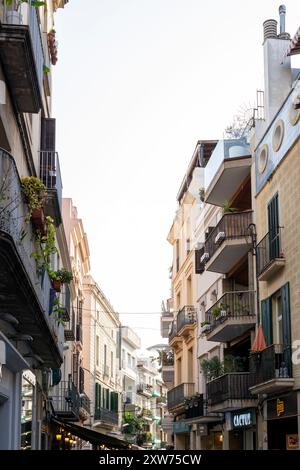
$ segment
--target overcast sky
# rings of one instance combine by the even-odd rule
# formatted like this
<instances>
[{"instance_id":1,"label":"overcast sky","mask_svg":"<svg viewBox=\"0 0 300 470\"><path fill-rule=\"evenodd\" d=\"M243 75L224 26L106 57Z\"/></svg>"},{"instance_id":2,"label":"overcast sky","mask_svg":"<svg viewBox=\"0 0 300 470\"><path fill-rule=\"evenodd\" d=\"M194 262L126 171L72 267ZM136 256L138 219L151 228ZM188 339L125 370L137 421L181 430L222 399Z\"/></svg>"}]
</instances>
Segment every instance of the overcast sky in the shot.
<instances>
[{"instance_id":1,"label":"overcast sky","mask_svg":"<svg viewBox=\"0 0 300 470\"><path fill-rule=\"evenodd\" d=\"M170 288L168 273L172 254L166 238L176 207L176 194L198 139L222 138L224 129L238 112L255 102L256 90L263 88L262 71L262 24L265 19L278 17L279 2L272 0L214 0L70 0L69 4L57 13L55 26L58 42L58 61L54 71L54 115L57 119L57 144L63 176L64 196L72 197L82 219L89 239L93 275L117 311L128 313L121 316L121 320L133 327L142 338L145 347L161 341L159 315L161 301L169 296ZM300 5L298 0L287 0L287 29L293 36L300 24Z\"/></svg>"}]
</instances>

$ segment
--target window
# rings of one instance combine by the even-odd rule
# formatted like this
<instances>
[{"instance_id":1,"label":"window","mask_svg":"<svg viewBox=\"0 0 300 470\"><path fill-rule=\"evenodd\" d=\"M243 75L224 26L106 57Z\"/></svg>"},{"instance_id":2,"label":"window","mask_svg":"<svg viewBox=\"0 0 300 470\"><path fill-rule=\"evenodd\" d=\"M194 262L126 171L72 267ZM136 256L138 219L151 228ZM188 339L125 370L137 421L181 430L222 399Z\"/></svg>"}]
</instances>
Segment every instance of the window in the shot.
<instances>
[{"instance_id":1,"label":"window","mask_svg":"<svg viewBox=\"0 0 300 470\"><path fill-rule=\"evenodd\" d=\"M268 218L269 240L269 250L270 260L280 257L280 234L279 227L280 229L279 218L279 209L278 194L276 194L271 200L268 205Z\"/></svg>"},{"instance_id":2,"label":"window","mask_svg":"<svg viewBox=\"0 0 300 470\"><path fill-rule=\"evenodd\" d=\"M114 358L113 351L111 351L111 376L115 375L114 374Z\"/></svg>"},{"instance_id":3,"label":"window","mask_svg":"<svg viewBox=\"0 0 300 470\"><path fill-rule=\"evenodd\" d=\"M180 249L179 240L176 240L176 244L175 248L176 252L175 257L176 255L176 272L180 271L179 270L180 264Z\"/></svg>"},{"instance_id":4,"label":"window","mask_svg":"<svg viewBox=\"0 0 300 470\"><path fill-rule=\"evenodd\" d=\"M273 335L273 340L275 344L283 344L283 326L282 305L282 300L280 292L279 292L272 297L272 313Z\"/></svg>"},{"instance_id":5,"label":"window","mask_svg":"<svg viewBox=\"0 0 300 470\"><path fill-rule=\"evenodd\" d=\"M289 288L289 283L287 283L278 291L269 298L262 300L261 305L261 317L264 334L267 345L278 344L285 346L290 347L291 343L291 332L290 311Z\"/></svg>"},{"instance_id":6,"label":"window","mask_svg":"<svg viewBox=\"0 0 300 470\"><path fill-rule=\"evenodd\" d=\"M99 357L100 341L99 337L97 334L96 339L96 365L99 366Z\"/></svg>"},{"instance_id":7,"label":"window","mask_svg":"<svg viewBox=\"0 0 300 470\"><path fill-rule=\"evenodd\" d=\"M107 365L107 345L104 345L104 365Z\"/></svg>"}]
</instances>

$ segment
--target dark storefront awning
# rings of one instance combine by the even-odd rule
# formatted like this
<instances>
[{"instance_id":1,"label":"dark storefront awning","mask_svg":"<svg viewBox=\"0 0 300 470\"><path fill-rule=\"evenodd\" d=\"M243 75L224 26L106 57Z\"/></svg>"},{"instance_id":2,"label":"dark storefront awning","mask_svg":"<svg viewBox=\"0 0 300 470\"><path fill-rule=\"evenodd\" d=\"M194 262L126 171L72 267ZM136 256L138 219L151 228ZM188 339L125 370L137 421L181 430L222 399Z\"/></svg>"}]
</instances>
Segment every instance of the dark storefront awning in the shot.
<instances>
[{"instance_id":1,"label":"dark storefront awning","mask_svg":"<svg viewBox=\"0 0 300 470\"><path fill-rule=\"evenodd\" d=\"M112 436L107 435L96 431L90 428L84 427L73 423L67 422L53 418L52 419L52 423L56 424L75 435L84 440L88 441L92 444L96 445L100 445L104 444L104 445L118 449L127 449L131 447L131 444L125 441Z\"/></svg>"}]
</instances>

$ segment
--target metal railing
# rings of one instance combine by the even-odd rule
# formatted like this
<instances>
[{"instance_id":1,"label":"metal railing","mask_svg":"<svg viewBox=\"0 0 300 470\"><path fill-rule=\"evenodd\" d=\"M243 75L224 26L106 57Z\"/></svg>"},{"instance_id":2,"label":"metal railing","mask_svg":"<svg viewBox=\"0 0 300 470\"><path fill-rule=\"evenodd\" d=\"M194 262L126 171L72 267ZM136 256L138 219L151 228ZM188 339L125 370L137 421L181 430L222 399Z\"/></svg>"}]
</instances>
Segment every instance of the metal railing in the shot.
<instances>
[{"instance_id":1,"label":"metal railing","mask_svg":"<svg viewBox=\"0 0 300 470\"><path fill-rule=\"evenodd\" d=\"M162 376L163 380L165 383L169 383L173 384L174 382L174 370L164 370L163 368L162 372Z\"/></svg>"},{"instance_id":2,"label":"metal railing","mask_svg":"<svg viewBox=\"0 0 300 470\"><path fill-rule=\"evenodd\" d=\"M54 389L51 402L55 413L58 414L71 414L75 416L73 417L79 416L79 410L81 402L80 396L78 392L77 388L72 381L61 381Z\"/></svg>"},{"instance_id":3,"label":"metal railing","mask_svg":"<svg viewBox=\"0 0 300 470\"><path fill-rule=\"evenodd\" d=\"M225 321L229 318L255 317L255 291L235 291L226 293L206 312L205 317L206 322L210 324L211 328L214 328Z\"/></svg>"},{"instance_id":4,"label":"metal railing","mask_svg":"<svg viewBox=\"0 0 300 470\"><path fill-rule=\"evenodd\" d=\"M266 234L263 238L258 244L256 248L257 254L257 275L259 276L269 265L274 259L282 258L283 256L282 252L281 233L282 228L278 228L278 230L273 234L270 232Z\"/></svg>"},{"instance_id":5,"label":"metal railing","mask_svg":"<svg viewBox=\"0 0 300 470\"><path fill-rule=\"evenodd\" d=\"M162 366L174 366L174 356L173 352L167 352L163 351L162 354Z\"/></svg>"},{"instance_id":6,"label":"metal railing","mask_svg":"<svg viewBox=\"0 0 300 470\"><path fill-rule=\"evenodd\" d=\"M43 84L43 66L46 61L45 60L43 48L43 44L38 15L39 15L38 9L29 5L28 20L29 29L35 61L38 80L41 92L42 94Z\"/></svg>"},{"instance_id":7,"label":"metal railing","mask_svg":"<svg viewBox=\"0 0 300 470\"><path fill-rule=\"evenodd\" d=\"M213 405L216 404L221 403L227 400L240 399L251 399L251 393L249 392L250 382L250 372L235 372L223 375L207 383L206 387L207 391L207 396L209 404Z\"/></svg>"},{"instance_id":8,"label":"metal railing","mask_svg":"<svg viewBox=\"0 0 300 470\"><path fill-rule=\"evenodd\" d=\"M142 383L137 385L137 393L143 394L146 393L148 395L152 395L153 387L147 384L144 384Z\"/></svg>"},{"instance_id":9,"label":"metal railing","mask_svg":"<svg viewBox=\"0 0 300 470\"><path fill-rule=\"evenodd\" d=\"M84 391L80 395L80 406L86 411L90 414L90 408L91 402L89 398Z\"/></svg>"},{"instance_id":10,"label":"metal railing","mask_svg":"<svg viewBox=\"0 0 300 470\"><path fill-rule=\"evenodd\" d=\"M205 248L203 243L203 247L200 248L195 250L195 274L202 274L205 270L205 263L200 261L205 251Z\"/></svg>"},{"instance_id":11,"label":"metal railing","mask_svg":"<svg viewBox=\"0 0 300 470\"><path fill-rule=\"evenodd\" d=\"M177 322L175 319L171 324L169 335L169 340L171 340L175 337L177 336Z\"/></svg>"},{"instance_id":12,"label":"metal railing","mask_svg":"<svg viewBox=\"0 0 300 470\"><path fill-rule=\"evenodd\" d=\"M252 221L252 210L250 211L226 213L219 222L214 229L212 229L205 243L205 247L204 252L209 254L210 259L218 249L221 244L224 240L231 240L235 239L244 238L249 235L248 228ZM216 242L216 238L220 232L225 235Z\"/></svg>"},{"instance_id":13,"label":"metal railing","mask_svg":"<svg viewBox=\"0 0 300 470\"><path fill-rule=\"evenodd\" d=\"M108 423L115 424L113 425L118 424L118 413L114 411L109 410L104 408L99 408L95 410L94 419L95 420L99 420Z\"/></svg>"},{"instance_id":14,"label":"metal railing","mask_svg":"<svg viewBox=\"0 0 300 470\"><path fill-rule=\"evenodd\" d=\"M10 236L13 240L18 253L31 282L32 288L36 294L44 311L45 318L50 327L52 324L52 319L49 315L50 295L50 291L51 285L49 277L46 271L42 273L38 273L36 262L30 255L38 250L35 244L35 235L31 223L25 222L28 215L28 208L23 199L21 189L21 184L14 158L7 152L0 148L0 230Z\"/></svg>"},{"instance_id":15,"label":"metal railing","mask_svg":"<svg viewBox=\"0 0 300 470\"><path fill-rule=\"evenodd\" d=\"M60 209L62 204L62 181L58 153L53 151L40 151L40 178L44 184L47 190L56 191L58 201Z\"/></svg>"},{"instance_id":16,"label":"metal railing","mask_svg":"<svg viewBox=\"0 0 300 470\"><path fill-rule=\"evenodd\" d=\"M195 324L197 319L196 314L196 310L194 306L189 305L184 307L178 312L176 320L177 322L177 331L180 332L180 331L184 326L189 325Z\"/></svg>"},{"instance_id":17,"label":"metal railing","mask_svg":"<svg viewBox=\"0 0 300 470\"><path fill-rule=\"evenodd\" d=\"M177 406L183 405L185 401L185 399L193 396L194 394L195 383L181 383L181 384L169 390L167 394L167 399L168 407L171 408Z\"/></svg>"},{"instance_id":18,"label":"metal railing","mask_svg":"<svg viewBox=\"0 0 300 470\"><path fill-rule=\"evenodd\" d=\"M292 353L290 345L274 344L259 352L250 354L249 364L251 375L251 387L277 378L292 378L292 362L291 357Z\"/></svg>"},{"instance_id":19,"label":"metal railing","mask_svg":"<svg viewBox=\"0 0 300 470\"><path fill-rule=\"evenodd\" d=\"M203 394L198 395L194 396L193 397L187 400L186 399L185 408L185 413L186 419L189 419L201 416L205 415L204 414L204 403Z\"/></svg>"}]
</instances>

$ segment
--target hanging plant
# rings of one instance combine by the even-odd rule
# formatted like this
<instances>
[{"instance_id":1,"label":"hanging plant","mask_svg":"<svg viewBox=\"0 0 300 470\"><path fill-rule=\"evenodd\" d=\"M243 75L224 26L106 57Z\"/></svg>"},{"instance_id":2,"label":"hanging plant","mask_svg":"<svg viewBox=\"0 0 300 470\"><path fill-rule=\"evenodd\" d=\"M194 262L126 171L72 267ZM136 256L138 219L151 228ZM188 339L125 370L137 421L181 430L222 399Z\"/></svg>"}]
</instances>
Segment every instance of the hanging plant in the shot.
<instances>
[{"instance_id":1,"label":"hanging plant","mask_svg":"<svg viewBox=\"0 0 300 470\"><path fill-rule=\"evenodd\" d=\"M37 271L40 273L47 270L48 274L52 272L49 262L51 255L57 252L55 236L55 232L54 221L49 215L46 219L46 225L47 229L46 231L46 235L44 235L40 232L36 232L36 244L39 249L35 252L31 253L31 257L35 259L37 267Z\"/></svg>"},{"instance_id":2,"label":"hanging plant","mask_svg":"<svg viewBox=\"0 0 300 470\"><path fill-rule=\"evenodd\" d=\"M28 176L30 177L25 177L21 178L21 191L23 195L25 201L28 206L29 212L26 218L28 221L32 216L32 215L35 210L39 211L43 208L44 204L44 199L46 190L45 186L39 178L32 176Z\"/></svg>"},{"instance_id":3,"label":"hanging plant","mask_svg":"<svg viewBox=\"0 0 300 470\"><path fill-rule=\"evenodd\" d=\"M22 4L23 3L29 3L29 1L27 0L5 0L6 5L9 6L13 6L15 11L19 11L18 10ZM37 8L45 5L45 2L43 1L39 1L31 0L30 6Z\"/></svg>"},{"instance_id":4,"label":"hanging plant","mask_svg":"<svg viewBox=\"0 0 300 470\"><path fill-rule=\"evenodd\" d=\"M59 298L57 297L56 297L53 302L53 313L58 324L61 324L64 328L65 324L65 321L63 320L64 316L65 310L64 308L60 306Z\"/></svg>"}]
</instances>

